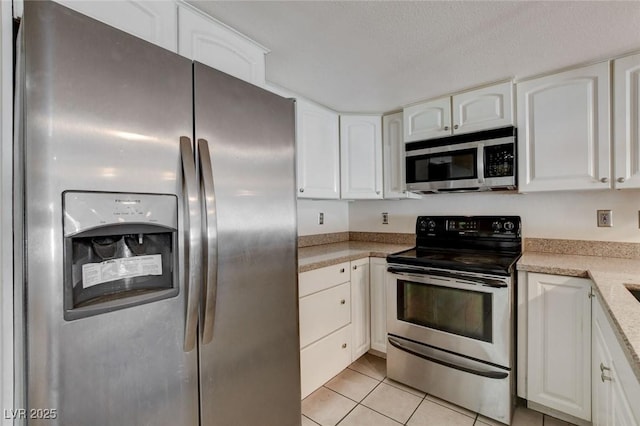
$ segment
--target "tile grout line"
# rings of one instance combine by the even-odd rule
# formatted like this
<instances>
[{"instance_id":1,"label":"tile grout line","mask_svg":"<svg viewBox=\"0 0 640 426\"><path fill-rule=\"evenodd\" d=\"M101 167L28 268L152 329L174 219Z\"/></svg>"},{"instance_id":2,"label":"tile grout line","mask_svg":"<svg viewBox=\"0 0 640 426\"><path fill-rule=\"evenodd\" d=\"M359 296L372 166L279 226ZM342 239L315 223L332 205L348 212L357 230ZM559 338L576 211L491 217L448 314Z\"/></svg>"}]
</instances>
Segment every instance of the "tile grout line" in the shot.
<instances>
[{"instance_id":1,"label":"tile grout line","mask_svg":"<svg viewBox=\"0 0 640 426\"><path fill-rule=\"evenodd\" d=\"M352 412L360 405L361 405L360 402L354 400L346 396L345 397L352 401L356 402L356 405L343 416L336 424L336 426L337 426ZM377 385L368 393L361 399L363 400L377 388L382 382L383 381L379 381ZM339 394L341 393L337 392L335 392Z\"/></svg>"},{"instance_id":2,"label":"tile grout line","mask_svg":"<svg viewBox=\"0 0 640 426\"><path fill-rule=\"evenodd\" d=\"M401 423L397 420L385 414L380 412L373 408L363 404L359 403L358 405L362 405L362 406L391 420L399 424L404 425L407 423ZM409 394L412 395L412 394L396 387L390 385L386 383L384 383L384 378L372 391L367 394L368 397L375 389L379 387L380 384L385 384L389 386L394 387L394 389L400 390ZM364 399L362 400L366 399L366 395ZM387 378L385 375L385 379Z\"/></svg>"},{"instance_id":3,"label":"tile grout line","mask_svg":"<svg viewBox=\"0 0 640 426\"><path fill-rule=\"evenodd\" d=\"M411 414L407 420L404 424L405 426L408 425L408 424L411 419L415 414L420 406L425 400L427 395L427 393L425 393L418 405L416 407Z\"/></svg>"},{"instance_id":4,"label":"tile grout line","mask_svg":"<svg viewBox=\"0 0 640 426\"><path fill-rule=\"evenodd\" d=\"M312 419L307 416L303 414L301 414L303 418L304 417L310 421L314 424L319 425L317 426L321 426L321 425Z\"/></svg>"}]
</instances>

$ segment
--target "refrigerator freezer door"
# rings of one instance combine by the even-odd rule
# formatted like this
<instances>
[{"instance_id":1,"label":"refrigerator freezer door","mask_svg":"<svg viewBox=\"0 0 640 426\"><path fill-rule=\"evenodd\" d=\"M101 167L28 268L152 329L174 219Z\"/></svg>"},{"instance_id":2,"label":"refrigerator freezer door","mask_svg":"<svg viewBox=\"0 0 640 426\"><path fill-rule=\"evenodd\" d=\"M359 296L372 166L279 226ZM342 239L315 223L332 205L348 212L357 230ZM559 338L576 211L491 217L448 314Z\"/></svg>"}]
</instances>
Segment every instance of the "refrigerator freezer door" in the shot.
<instances>
[{"instance_id":1,"label":"refrigerator freezer door","mask_svg":"<svg viewBox=\"0 0 640 426\"><path fill-rule=\"evenodd\" d=\"M252 424L290 426L300 425L300 389L297 293L297 252L294 158L294 103L259 88L201 64L195 63L195 114L196 140L204 139L208 144L215 188L216 224L218 245L217 297L211 342L201 341L200 354L201 410L202 424L207 426L244 425Z\"/></svg>"},{"instance_id":2,"label":"refrigerator freezer door","mask_svg":"<svg viewBox=\"0 0 640 426\"><path fill-rule=\"evenodd\" d=\"M192 64L188 60L71 11L53 2L25 2L23 30L25 84L23 121L24 139L18 149L24 149L24 195L26 264L27 408L57 410L57 420L42 420L43 424L76 425L198 425L198 397L197 350L184 351L186 309L183 256L185 249L183 182L179 147L180 137L192 134ZM178 209L178 294L174 297L66 322L63 315L63 191L83 191L176 194Z\"/></svg>"}]
</instances>

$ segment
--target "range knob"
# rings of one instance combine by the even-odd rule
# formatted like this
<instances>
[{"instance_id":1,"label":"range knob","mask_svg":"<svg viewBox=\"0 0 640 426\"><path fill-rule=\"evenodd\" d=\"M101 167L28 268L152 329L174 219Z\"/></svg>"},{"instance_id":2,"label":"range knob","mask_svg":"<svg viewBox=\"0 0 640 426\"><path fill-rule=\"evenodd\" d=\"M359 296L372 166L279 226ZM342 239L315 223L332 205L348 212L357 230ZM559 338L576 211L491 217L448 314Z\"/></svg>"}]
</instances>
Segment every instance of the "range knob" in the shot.
<instances>
[{"instance_id":1,"label":"range knob","mask_svg":"<svg viewBox=\"0 0 640 426\"><path fill-rule=\"evenodd\" d=\"M431 220L430 219L427 223L427 226L429 230L435 230L436 225L435 221Z\"/></svg>"},{"instance_id":2,"label":"range knob","mask_svg":"<svg viewBox=\"0 0 640 426\"><path fill-rule=\"evenodd\" d=\"M506 222L505 222L503 226L506 231L510 231L514 230L515 226L513 222L508 221Z\"/></svg>"},{"instance_id":3,"label":"range knob","mask_svg":"<svg viewBox=\"0 0 640 426\"><path fill-rule=\"evenodd\" d=\"M499 232L502 228L502 223L499 221L494 221L492 224L492 228L494 232Z\"/></svg>"}]
</instances>

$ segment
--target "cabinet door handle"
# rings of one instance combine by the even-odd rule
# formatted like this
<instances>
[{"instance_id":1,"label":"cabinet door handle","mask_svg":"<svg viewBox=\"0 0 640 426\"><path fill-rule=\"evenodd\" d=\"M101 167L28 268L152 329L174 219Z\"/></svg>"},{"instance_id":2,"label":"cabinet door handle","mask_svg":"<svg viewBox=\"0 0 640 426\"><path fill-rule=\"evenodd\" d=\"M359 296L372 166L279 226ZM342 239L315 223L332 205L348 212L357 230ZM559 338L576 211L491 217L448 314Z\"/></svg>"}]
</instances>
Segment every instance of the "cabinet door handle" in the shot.
<instances>
[{"instance_id":1,"label":"cabinet door handle","mask_svg":"<svg viewBox=\"0 0 640 426\"><path fill-rule=\"evenodd\" d=\"M449 126L444 126L444 130L447 131L450 129Z\"/></svg>"},{"instance_id":2,"label":"cabinet door handle","mask_svg":"<svg viewBox=\"0 0 640 426\"><path fill-rule=\"evenodd\" d=\"M603 382L608 381L612 381L612 377L609 376L605 376L604 372L607 371L611 371L611 368L604 366L604 365L601 361L600 365L601 375L601 381Z\"/></svg>"},{"instance_id":3,"label":"cabinet door handle","mask_svg":"<svg viewBox=\"0 0 640 426\"><path fill-rule=\"evenodd\" d=\"M600 182L605 183L607 183L609 179L606 177L604 177L600 179Z\"/></svg>"},{"instance_id":4,"label":"cabinet door handle","mask_svg":"<svg viewBox=\"0 0 640 426\"><path fill-rule=\"evenodd\" d=\"M341 268L339 272L342 273L346 272L345 271L345 268Z\"/></svg>"},{"instance_id":5,"label":"cabinet door handle","mask_svg":"<svg viewBox=\"0 0 640 426\"><path fill-rule=\"evenodd\" d=\"M353 270L357 270L357 265L354 265L353 268Z\"/></svg>"},{"instance_id":6,"label":"cabinet door handle","mask_svg":"<svg viewBox=\"0 0 640 426\"><path fill-rule=\"evenodd\" d=\"M304 192L304 188L299 188L299 192L302 192L300 193Z\"/></svg>"},{"instance_id":7,"label":"cabinet door handle","mask_svg":"<svg viewBox=\"0 0 640 426\"><path fill-rule=\"evenodd\" d=\"M341 299L340 302L341 305L345 305L346 301L345 299Z\"/></svg>"},{"instance_id":8,"label":"cabinet door handle","mask_svg":"<svg viewBox=\"0 0 640 426\"><path fill-rule=\"evenodd\" d=\"M454 126L454 130L458 129L459 127L459 125L457 124L455 125Z\"/></svg>"},{"instance_id":9,"label":"cabinet door handle","mask_svg":"<svg viewBox=\"0 0 640 426\"><path fill-rule=\"evenodd\" d=\"M617 177L617 182L622 183L623 183L625 182L625 178L623 177L619 177L618 179Z\"/></svg>"},{"instance_id":10,"label":"cabinet door handle","mask_svg":"<svg viewBox=\"0 0 640 426\"><path fill-rule=\"evenodd\" d=\"M347 346L347 344L345 343L344 344L343 342L342 347L344 350Z\"/></svg>"}]
</instances>

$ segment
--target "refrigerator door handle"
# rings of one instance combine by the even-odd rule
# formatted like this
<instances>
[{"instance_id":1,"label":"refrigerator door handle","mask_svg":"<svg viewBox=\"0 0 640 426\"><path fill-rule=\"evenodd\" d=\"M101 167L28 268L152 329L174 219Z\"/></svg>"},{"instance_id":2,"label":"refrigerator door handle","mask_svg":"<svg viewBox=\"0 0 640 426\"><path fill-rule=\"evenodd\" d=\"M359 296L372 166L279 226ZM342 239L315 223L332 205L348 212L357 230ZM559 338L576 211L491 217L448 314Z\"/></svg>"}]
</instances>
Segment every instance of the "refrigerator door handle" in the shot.
<instances>
[{"instance_id":1,"label":"refrigerator door handle","mask_svg":"<svg viewBox=\"0 0 640 426\"><path fill-rule=\"evenodd\" d=\"M217 289L218 250L217 243L217 230L216 201L212 167L208 143L205 139L198 139L199 166L200 166L203 201L205 224L203 228L203 237L204 243L203 252L205 261L203 275L205 278L205 290L204 315L202 337L203 345L212 341L213 335Z\"/></svg>"},{"instance_id":2,"label":"refrigerator door handle","mask_svg":"<svg viewBox=\"0 0 640 426\"><path fill-rule=\"evenodd\" d=\"M186 232L185 237L186 241L185 272L184 276L187 280L186 299L185 333L184 340L184 351L188 352L194 349L197 335L198 312L200 297L202 248L200 235L201 229L201 213L199 199L200 192L197 183L197 177L191 139L183 136L180 139L180 148L185 191L184 198L186 202L187 212L185 219Z\"/></svg>"}]
</instances>

